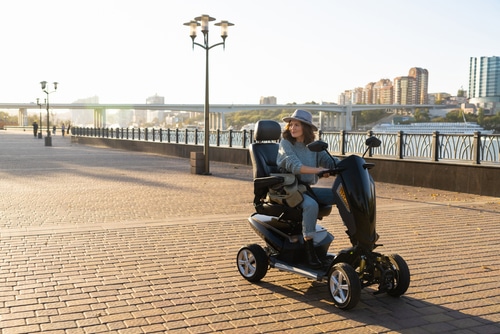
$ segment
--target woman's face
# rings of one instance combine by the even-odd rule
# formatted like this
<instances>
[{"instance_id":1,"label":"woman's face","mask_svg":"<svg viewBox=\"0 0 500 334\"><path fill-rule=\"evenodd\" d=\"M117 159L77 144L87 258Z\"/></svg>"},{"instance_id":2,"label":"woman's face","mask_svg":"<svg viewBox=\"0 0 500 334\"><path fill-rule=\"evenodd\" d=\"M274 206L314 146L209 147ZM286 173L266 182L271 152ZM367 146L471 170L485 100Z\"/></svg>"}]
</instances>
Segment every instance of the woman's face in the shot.
<instances>
[{"instance_id":1,"label":"woman's face","mask_svg":"<svg viewBox=\"0 0 500 334\"><path fill-rule=\"evenodd\" d=\"M304 138L303 130L303 126L301 122L296 120L291 120L288 125L288 128L292 137L296 139L299 142L303 142Z\"/></svg>"}]
</instances>

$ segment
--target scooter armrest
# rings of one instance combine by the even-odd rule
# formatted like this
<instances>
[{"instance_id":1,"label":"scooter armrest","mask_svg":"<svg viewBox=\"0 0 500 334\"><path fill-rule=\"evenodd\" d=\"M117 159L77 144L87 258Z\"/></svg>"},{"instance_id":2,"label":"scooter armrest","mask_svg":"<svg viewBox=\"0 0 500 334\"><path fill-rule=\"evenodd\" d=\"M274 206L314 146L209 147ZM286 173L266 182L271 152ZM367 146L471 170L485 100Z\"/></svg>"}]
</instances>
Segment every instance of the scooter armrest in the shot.
<instances>
[{"instance_id":1,"label":"scooter armrest","mask_svg":"<svg viewBox=\"0 0 500 334\"><path fill-rule=\"evenodd\" d=\"M266 197L266 195L270 187L284 182L284 177L276 176L270 176L266 177L262 177L256 178L254 180L254 205L260 205L261 203L261 199Z\"/></svg>"},{"instance_id":2,"label":"scooter armrest","mask_svg":"<svg viewBox=\"0 0 500 334\"><path fill-rule=\"evenodd\" d=\"M284 182L284 177L278 176L270 176L266 177L254 178L254 188L268 188L270 187Z\"/></svg>"}]
</instances>

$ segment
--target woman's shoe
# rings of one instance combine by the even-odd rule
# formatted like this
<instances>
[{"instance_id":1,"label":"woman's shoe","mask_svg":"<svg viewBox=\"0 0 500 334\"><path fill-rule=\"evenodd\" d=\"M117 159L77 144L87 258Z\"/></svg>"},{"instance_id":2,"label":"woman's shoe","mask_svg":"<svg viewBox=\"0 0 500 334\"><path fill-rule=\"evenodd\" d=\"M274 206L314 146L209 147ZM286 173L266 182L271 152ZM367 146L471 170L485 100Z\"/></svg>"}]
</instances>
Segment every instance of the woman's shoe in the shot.
<instances>
[{"instance_id":1,"label":"woman's shoe","mask_svg":"<svg viewBox=\"0 0 500 334\"><path fill-rule=\"evenodd\" d=\"M307 259L307 263L310 267L314 269L318 269L322 267L322 263L321 262L318 258L314 248L313 239L304 239L305 248L306 252Z\"/></svg>"}]
</instances>

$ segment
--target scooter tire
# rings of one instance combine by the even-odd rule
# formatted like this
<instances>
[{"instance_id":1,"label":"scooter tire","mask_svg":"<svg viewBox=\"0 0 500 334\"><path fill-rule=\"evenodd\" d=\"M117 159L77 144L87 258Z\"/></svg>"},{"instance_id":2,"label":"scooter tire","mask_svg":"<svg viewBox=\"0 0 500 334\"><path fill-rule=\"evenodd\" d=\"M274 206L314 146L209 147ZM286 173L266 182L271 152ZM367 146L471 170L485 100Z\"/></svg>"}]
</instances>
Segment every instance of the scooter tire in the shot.
<instances>
[{"instance_id":1,"label":"scooter tire","mask_svg":"<svg viewBox=\"0 0 500 334\"><path fill-rule=\"evenodd\" d=\"M260 245L256 244L251 244L241 248L238 252L236 262L238 270L242 277L251 282L257 282L261 280L266 274L269 266L269 260L268 256L266 252Z\"/></svg>"},{"instance_id":2,"label":"scooter tire","mask_svg":"<svg viewBox=\"0 0 500 334\"><path fill-rule=\"evenodd\" d=\"M396 254L392 254L388 257L396 274L395 282L395 286L391 289L387 291L387 294L394 297L399 297L404 294L407 290L410 284L410 271L408 266L406 262L400 255Z\"/></svg>"},{"instance_id":3,"label":"scooter tire","mask_svg":"<svg viewBox=\"0 0 500 334\"><path fill-rule=\"evenodd\" d=\"M360 299L361 295L361 283L357 273L351 265L342 262L334 265L330 270L328 276L328 285L330 294L336 307L343 310L349 310L356 306Z\"/></svg>"}]
</instances>

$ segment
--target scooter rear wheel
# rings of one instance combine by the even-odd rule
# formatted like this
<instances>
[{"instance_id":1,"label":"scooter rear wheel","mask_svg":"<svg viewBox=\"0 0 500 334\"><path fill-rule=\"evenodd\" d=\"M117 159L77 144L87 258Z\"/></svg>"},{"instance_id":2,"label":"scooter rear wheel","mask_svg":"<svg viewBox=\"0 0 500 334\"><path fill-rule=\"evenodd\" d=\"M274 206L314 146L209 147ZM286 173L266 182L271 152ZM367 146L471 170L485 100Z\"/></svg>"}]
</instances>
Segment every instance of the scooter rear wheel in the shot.
<instances>
[{"instance_id":1,"label":"scooter rear wheel","mask_svg":"<svg viewBox=\"0 0 500 334\"><path fill-rule=\"evenodd\" d=\"M340 309L347 310L356 306L360 299L361 293L361 284L357 273L353 267L346 263L336 263L330 270L328 277L329 290L334 302L335 306Z\"/></svg>"},{"instance_id":2,"label":"scooter rear wheel","mask_svg":"<svg viewBox=\"0 0 500 334\"><path fill-rule=\"evenodd\" d=\"M261 280L266 274L268 269L269 263L268 255L265 251L260 245L256 244L251 244L241 248L237 255L237 265L239 273L247 280L251 282L257 282Z\"/></svg>"}]
</instances>

